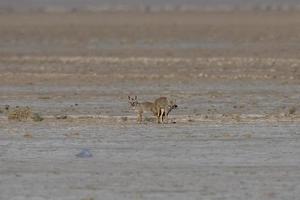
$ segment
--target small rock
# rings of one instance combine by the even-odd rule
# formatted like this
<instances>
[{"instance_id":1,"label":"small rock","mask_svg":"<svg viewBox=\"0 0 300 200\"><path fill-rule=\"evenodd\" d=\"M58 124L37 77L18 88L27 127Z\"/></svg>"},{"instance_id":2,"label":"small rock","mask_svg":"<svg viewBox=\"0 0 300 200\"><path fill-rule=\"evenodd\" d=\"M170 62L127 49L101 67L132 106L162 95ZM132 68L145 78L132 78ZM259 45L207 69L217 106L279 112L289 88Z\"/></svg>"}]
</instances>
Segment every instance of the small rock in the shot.
<instances>
[{"instance_id":1,"label":"small rock","mask_svg":"<svg viewBox=\"0 0 300 200\"><path fill-rule=\"evenodd\" d=\"M58 115L54 117L57 119L67 119L67 115Z\"/></svg>"},{"instance_id":2,"label":"small rock","mask_svg":"<svg viewBox=\"0 0 300 200\"><path fill-rule=\"evenodd\" d=\"M47 100L52 99L48 96L41 96L37 98L39 98L39 99L43 100Z\"/></svg>"},{"instance_id":3,"label":"small rock","mask_svg":"<svg viewBox=\"0 0 300 200\"><path fill-rule=\"evenodd\" d=\"M79 137L80 135L80 134L76 132L77 133L71 133L63 134L67 137Z\"/></svg>"},{"instance_id":4,"label":"small rock","mask_svg":"<svg viewBox=\"0 0 300 200\"><path fill-rule=\"evenodd\" d=\"M124 116L125 117L121 117L121 120L124 122L128 121L128 117Z\"/></svg>"},{"instance_id":5,"label":"small rock","mask_svg":"<svg viewBox=\"0 0 300 200\"><path fill-rule=\"evenodd\" d=\"M296 112L296 108L294 106L288 109L290 110L288 111L289 115L294 115Z\"/></svg>"},{"instance_id":6,"label":"small rock","mask_svg":"<svg viewBox=\"0 0 300 200\"><path fill-rule=\"evenodd\" d=\"M22 136L25 138L33 138L32 134L30 133L26 133Z\"/></svg>"},{"instance_id":7,"label":"small rock","mask_svg":"<svg viewBox=\"0 0 300 200\"><path fill-rule=\"evenodd\" d=\"M92 155L89 149L82 149L77 155L76 153L76 157L83 158L87 158L92 157Z\"/></svg>"},{"instance_id":8,"label":"small rock","mask_svg":"<svg viewBox=\"0 0 300 200\"><path fill-rule=\"evenodd\" d=\"M45 119L43 118L37 113L33 113L31 117L32 120L36 122L42 121Z\"/></svg>"},{"instance_id":9,"label":"small rock","mask_svg":"<svg viewBox=\"0 0 300 200\"><path fill-rule=\"evenodd\" d=\"M8 111L10 107L9 105L5 105L5 110L7 110Z\"/></svg>"}]
</instances>

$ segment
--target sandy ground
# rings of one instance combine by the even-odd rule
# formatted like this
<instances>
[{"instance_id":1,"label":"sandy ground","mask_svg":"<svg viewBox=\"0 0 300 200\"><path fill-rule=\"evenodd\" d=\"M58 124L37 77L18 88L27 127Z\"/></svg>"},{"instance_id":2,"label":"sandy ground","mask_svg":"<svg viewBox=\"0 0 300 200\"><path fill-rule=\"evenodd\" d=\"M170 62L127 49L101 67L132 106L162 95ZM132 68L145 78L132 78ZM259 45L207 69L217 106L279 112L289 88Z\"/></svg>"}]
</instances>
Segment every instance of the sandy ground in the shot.
<instances>
[{"instance_id":1,"label":"sandy ground","mask_svg":"<svg viewBox=\"0 0 300 200\"><path fill-rule=\"evenodd\" d=\"M69 15L14 14L0 16L0 194L0 199L14 200L75 199L81 200L114 199L275 199L297 200L300 195L300 161L299 156L300 146L300 56L299 13L160 13L154 16L137 13L86 14ZM157 124L149 113L142 124L136 123L136 116L127 103L127 95L137 95L141 101L151 101L162 95L176 100L179 107L171 112L168 124ZM27 106L45 118L42 122L27 120L20 122L7 119L5 105L16 106ZM86 147L93 155L89 158L77 158L76 154ZM66 116L66 119L57 119L57 116Z\"/></svg>"},{"instance_id":2,"label":"sandy ground","mask_svg":"<svg viewBox=\"0 0 300 200\"><path fill-rule=\"evenodd\" d=\"M1 185L0 190L2 199L153 199L288 199L297 199L299 195L299 180L300 176L299 159L299 124L289 123L209 123L181 123L164 125L148 124L108 124L95 121L78 121L66 122L48 121L36 124L24 123L1 123ZM78 158L74 156L83 148L89 148L94 157L88 158ZM24 137L25 133L33 135Z\"/></svg>"}]
</instances>

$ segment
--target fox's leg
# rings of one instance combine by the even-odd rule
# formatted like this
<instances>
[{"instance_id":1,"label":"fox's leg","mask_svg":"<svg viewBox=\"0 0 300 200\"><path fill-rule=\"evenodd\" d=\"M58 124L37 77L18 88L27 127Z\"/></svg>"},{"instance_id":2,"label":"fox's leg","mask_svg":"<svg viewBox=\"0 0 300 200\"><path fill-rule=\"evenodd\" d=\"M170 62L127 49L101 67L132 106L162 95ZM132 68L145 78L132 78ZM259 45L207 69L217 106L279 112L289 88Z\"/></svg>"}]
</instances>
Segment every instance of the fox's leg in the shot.
<instances>
[{"instance_id":1,"label":"fox's leg","mask_svg":"<svg viewBox=\"0 0 300 200\"><path fill-rule=\"evenodd\" d=\"M159 108L156 115L157 119L157 123L160 123L160 116L161 110Z\"/></svg>"},{"instance_id":2,"label":"fox's leg","mask_svg":"<svg viewBox=\"0 0 300 200\"><path fill-rule=\"evenodd\" d=\"M142 121L142 112L140 112L138 113L137 122L141 123Z\"/></svg>"},{"instance_id":3,"label":"fox's leg","mask_svg":"<svg viewBox=\"0 0 300 200\"><path fill-rule=\"evenodd\" d=\"M168 123L168 115L166 111L165 111L163 115L163 121L164 121Z\"/></svg>"},{"instance_id":4,"label":"fox's leg","mask_svg":"<svg viewBox=\"0 0 300 200\"><path fill-rule=\"evenodd\" d=\"M165 109L161 109L160 118L160 122L163 123L163 116L165 112Z\"/></svg>"},{"instance_id":5,"label":"fox's leg","mask_svg":"<svg viewBox=\"0 0 300 200\"><path fill-rule=\"evenodd\" d=\"M157 115L157 123L160 123L160 117L161 116Z\"/></svg>"}]
</instances>

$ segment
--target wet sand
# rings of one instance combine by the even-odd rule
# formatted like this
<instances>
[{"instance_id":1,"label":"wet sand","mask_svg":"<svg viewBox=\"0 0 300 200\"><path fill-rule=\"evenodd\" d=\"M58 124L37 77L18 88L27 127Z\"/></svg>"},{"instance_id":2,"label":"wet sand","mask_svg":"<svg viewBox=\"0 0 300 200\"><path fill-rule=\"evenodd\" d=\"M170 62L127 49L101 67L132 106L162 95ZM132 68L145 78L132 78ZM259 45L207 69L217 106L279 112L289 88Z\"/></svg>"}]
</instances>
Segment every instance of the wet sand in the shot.
<instances>
[{"instance_id":1,"label":"wet sand","mask_svg":"<svg viewBox=\"0 0 300 200\"><path fill-rule=\"evenodd\" d=\"M137 13L86 14L73 15L25 14L2 15L0 19L0 95L0 199L77 199L81 200L104 199L297 199L300 191L299 145L300 133L300 100L299 13L160 13L154 16ZM170 121L166 124L156 124L153 116L146 114L144 123L136 124L136 116L127 103L127 95L137 95L141 101L151 101L160 96L166 96L176 100L179 107L170 113ZM20 122L7 119L4 106L28 106L43 117L44 121L34 122L30 119ZM85 148L89 148L93 156L89 158L79 158L75 155ZM66 115L66 120L57 118Z\"/></svg>"}]
</instances>

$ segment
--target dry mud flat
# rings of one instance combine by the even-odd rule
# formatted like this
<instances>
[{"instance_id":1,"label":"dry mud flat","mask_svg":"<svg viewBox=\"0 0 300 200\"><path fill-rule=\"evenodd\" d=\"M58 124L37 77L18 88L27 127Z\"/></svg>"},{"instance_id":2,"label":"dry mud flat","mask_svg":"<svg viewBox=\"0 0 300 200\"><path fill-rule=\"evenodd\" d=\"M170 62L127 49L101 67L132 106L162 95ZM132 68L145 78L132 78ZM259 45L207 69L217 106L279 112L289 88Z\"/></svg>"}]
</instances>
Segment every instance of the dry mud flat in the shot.
<instances>
[{"instance_id":1,"label":"dry mud flat","mask_svg":"<svg viewBox=\"0 0 300 200\"><path fill-rule=\"evenodd\" d=\"M300 128L299 103L300 95L298 59L260 58L126 58L104 57L9 57L1 60L1 101L3 105L20 106L28 105L34 111L40 113L45 119L40 122L25 121L25 122L8 121L3 112L0 118L0 198L9 200L34 199L38 200L51 199L81 200L102 199L275 199L296 200L300 194L300 163L299 156ZM137 124L133 113L127 105L127 94L138 94L141 100L152 100L160 94L176 98L179 108L171 113L171 120L177 123L155 124L148 116L145 123ZM90 158L79 158L75 156L83 149L89 149L92 154ZM57 115L66 115L67 119L55 119Z\"/></svg>"},{"instance_id":2,"label":"dry mud flat","mask_svg":"<svg viewBox=\"0 0 300 200\"><path fill-rule=\"evenodd\" d=\"M114 123L95 120L67 120L59 121L50 119L37 123L20 123L1 121L0 148L0 171L1 175L0 188L1 199L71 199L210 199L297 199L300 195L299 181L300 177L299 146L299 123L287 122L226 123L210 122L195 122L158 125L154 123L140 124L132 122ZM82 148L88 148L93 156L89 158L79 158L75 156Z\"/></svg>"},{"instance_id":3,"label":"dry mud flat","mask_svg":"<svg viewBox=\"0 0 300 200\"><path fill-rule=\"evenodd\" d=\"M32 14L0 15L0 109L0 199L11 200L27 200L61 199L65 200L128 199L237 199L266 199L299 200L300 182L299 152L300 148L300 106L299 13L203 13L161 13L154 16L135 13L108 13L104 14ZM145 123L137 124L133 113L128 106L127 99L128 94L137 96L142 100L153 100L161 95L176 99L179 108L171 112L171 120L177 123L157 124L148 115ZM29 106L32 111L40 114L45 119L40 122L7 120L5 105L16 106ZM81 158L75 157L84 148L89 149L93 157Z\"/></svg>"},{"instance_id":4,"label":"dry mud flat","mask_svg":"<svg viewBox=\"0 0 300 200\"><path fill-rule=\"evenodd\" d=\"M1 14L0 23L0 55L56 55L89 56L93 55L104 56L129 57L133 56L137 57L161 56L165 57L172 56L179 57L186 56L191 57L200 56L228 56L232 57L239 56L272 57L299 57L300 31L300 12L215 12L167 12L147 14L136 12L129 12L107 13L71 13L67 14L61 13L45 14L37 13Z\"/></svg>"}]
</instances>

